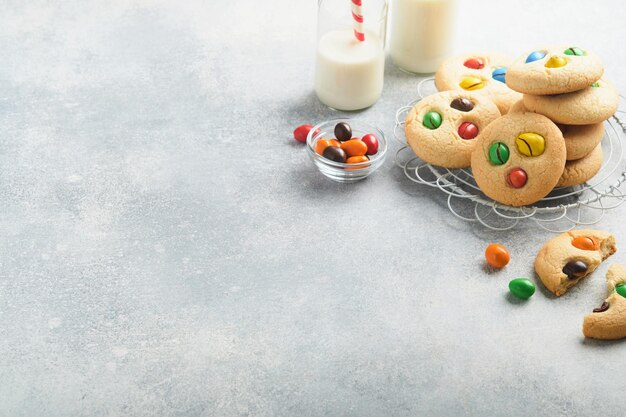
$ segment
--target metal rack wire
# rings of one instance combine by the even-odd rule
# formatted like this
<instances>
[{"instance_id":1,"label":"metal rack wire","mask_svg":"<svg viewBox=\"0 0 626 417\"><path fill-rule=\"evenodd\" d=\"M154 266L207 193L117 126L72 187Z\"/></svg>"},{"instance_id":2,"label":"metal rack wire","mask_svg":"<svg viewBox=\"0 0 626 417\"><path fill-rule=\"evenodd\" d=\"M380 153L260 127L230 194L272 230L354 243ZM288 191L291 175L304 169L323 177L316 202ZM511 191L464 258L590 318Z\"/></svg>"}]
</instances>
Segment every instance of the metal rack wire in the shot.
<instances>
[{"instance_id":1,"label":"metal rack wire","mask_svg":"<svg viewBox=\"0 0 626 417\"><path fill-rule=\"evenodd\" d=\"M569 230L577 226L592 225L599 222L609 210L616 208L624 202L626 196L620 188L626 181L626 165L624 161L624 147L623 142L626 131L626 124L618 117L626 112L620 110L605 123L605 134L602 140L602 145L605 157L602 168L589 182L573 187L557 188L543 199L531 206L516 207L504 205L491 199L481 192L474 179L470 169L451 169L435 166L421 161L408 146L404 134L404 121L411 108L424 97L423 90L426 83L431 82L433 78L427 78L418 84L418 94L420 98L397 110L395 119L394 136L402 146L396 153L395 162L404 172L407 178L418 184L436 188L447 195L447 205L451 213L462 220L479 223L492 230L511 230L523 221L531 221L547 231L558 232Z\"/></svg>"}]
</instances>

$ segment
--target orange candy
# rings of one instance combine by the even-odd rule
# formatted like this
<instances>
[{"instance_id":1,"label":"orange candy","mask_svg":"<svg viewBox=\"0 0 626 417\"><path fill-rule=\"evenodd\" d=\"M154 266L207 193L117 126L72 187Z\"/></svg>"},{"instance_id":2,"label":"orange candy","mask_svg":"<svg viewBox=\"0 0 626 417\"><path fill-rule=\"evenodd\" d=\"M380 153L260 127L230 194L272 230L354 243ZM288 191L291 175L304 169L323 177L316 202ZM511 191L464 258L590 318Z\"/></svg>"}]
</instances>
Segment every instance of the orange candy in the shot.
<instances>
[{"instance_id":1,"label":"orange candy","mask_svg":"<svg viewBox=\"0 0 626 417\"><path fill-rule=\"evenodd\" d=\"M353 164L365 162L369 161L369 158L366 156L351 156L353 157L349 157L346 162L349 164Z\"/></svg>"},{"instance_id":2,"label":"orange candy","mask_svg":"<svg viewBox=\"0 0 626 417\"><path fill-rule=\"evenodd\" d=\"M485 252L485 257L488 264L493 267L498 269L502 268L508 264L510 260L510 255L508 251L504 246L497 244L490 244L487 248Z\"/></svg>"},{"instance_id":3,"label":"orange candy","mask_svg":"<svg viewBox=\"0 0 626 417\"><path fill-rule=\"evenodd\" d=\"M335 139L319 139L315 144L315 152L320 155L322 155L324 150L325 149L329 146L334 146L341 147L341 142Z\"/></svg>"},{"instance_id":4,"label":"orange candy","mask_svg":"<svg viewBox=\"0 0 626 417\"><path fill-rule=\"evenodd\" d=\"M341 147L347 155L348 157L359 156L364 156L367 152L368 149L367 144L358 139L354 138L352 139L341 143Z\"/></svg>"},{"instance_id":5,"label":"orange candy","mask_svg":"<svg viewBox=\"0 0 626 417\"><path fill-rule=\"evenodd\" d=\"M599 248L598 242L594 239L590 237L584 236L578 236L572 240L572 245L577 248L582 250L586 250L593 251L600 249Z\"/></svg>"},{"instance_id":6,"label":"orange candy","mask_svg":"<svg viewBox=\"0 0 626 417\"><path fill-rule=\"evenodd\" d=\"M364 156L353 156L348 158L346 162L346 163L351 164L355 164L369 161L369 157L362 155ZM365 168L368 166L363 166L361 167L351 167L345 168L348 170L356 170Z\"/></svg>"}]
</instances>

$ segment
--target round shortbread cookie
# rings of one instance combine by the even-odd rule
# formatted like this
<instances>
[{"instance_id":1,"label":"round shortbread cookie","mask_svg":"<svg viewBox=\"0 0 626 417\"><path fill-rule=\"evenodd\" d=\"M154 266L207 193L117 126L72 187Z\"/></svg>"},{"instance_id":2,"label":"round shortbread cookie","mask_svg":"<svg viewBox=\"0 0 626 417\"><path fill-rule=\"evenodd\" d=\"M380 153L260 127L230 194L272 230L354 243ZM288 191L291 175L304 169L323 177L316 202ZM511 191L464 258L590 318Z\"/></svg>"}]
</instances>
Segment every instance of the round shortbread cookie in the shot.
<instances>
[{"instance_id":1,"label":"round shortbread cookie","mask_svg":"<svg viewBox=\"0 0 626 417\"><path fill-rule=\"evenodd\" d=\"M597 124L585 125L570 125L556 124L562 132L564 137L566 149L566 159L569 161L577 160L585 157L594 151L594 150L602 140L605 131L604 127L604 123L595 123Z\"/></svg>"},{"instance_id":2,"label":"round shortbread cookie","mask_svg":"<svg viewBox=\"0 0 626 417\"><path fill-rule=\"evenodd\" d=\"M449 168L462 168L469 167L470 163L471 153L475 146L477 136L487 125L500 116L497 106L485 95L459 90L453 90L438 93L425 98L415 105L406 117L405 126L405 133L408 143L418 157L428 163Z\"/></svg>"},{"instance_id":3,"label":"round shortbread cookie","mask_svg":"<svg viewBox=\"0 0 626 417\"><path fill-rule=\"evenodd\" d=\"M626 287L626 267L619 264L614 264L610 266L606 276L608 291L608 296L605 300L602 305L594 309L593 313L584 317L583 326L583 333L585 337L600 339L620 339L626 337L626 297L623 288Z\"/></svg>"},{"instance_id":4,"label":"round shortbread cookie","mask_svg":"<svg viewBox=\"0 0 626 417\"><path fill-rule=\"evenodd\" d=\"M520 94L510 89L505 82L507 68L513 60L501 54L470 53L449 58L440 65L435 75L435 83L438 91L457 90L473 91L483 93L490 97L497 106L502 114L506 114L513 103L521 98Z\"/></svg>"},{"instance_id":5,"label":"round shortbread cookie","mask_svg":"<svg viewBox=\"0 0 626 417\"><path fill-rule=\"evenodd\" d=\"M612 116L618 108L619 102L619 96L614 86L608 81L602 79L579 91L563 94L545 96L523 95L524 106L529 110L546 116L557 123L576 125L584 125L602 122Z\"/></svg>"},{"instance_id":6,"label":"round shortbread cookie","mask_svg":"<svg viewBox=\"0 0 626 417\"><path fill-rule=\"evenodd\" d=\"M528 112L528 111L524 105L524 103L523 98L513 103L513 104L509 109L508 114L519 113L523 113Z\"/></svg>"},{"instance_id":7,"label":"round shortbread cookie","mask_svg":"<svg viewBox=\"0 0 626 417\"><path fill-rule=\"evenodd\" d=\"M566 149L566 160L570 161L580 159L590 154L601 141L604 135L604 124L602 123L587 125L572 125L556 124L562 132L564 137ZM511 106L508 114L531 112L524 106L523 100L519 100Z\"/></svg>"},{"instance_id":8,"label":"round shortbread cookie","mask_svg":"<svg viewBox=\"0 0 626 417\"><path fill-rule=\"evenodd\" d=\"M500 117L487 126L480 135L476 147L472 153L471 164L474 177L481 191L491 198L501 203L514 206L520 206L534 203L549 194L559 180L565 165L566 150L562 133L554 123L544 116L532 113L515 113Z\"/></svg>"},{"instance_id":9,"label":"round shortbread cookie","mask_svg":"<svg viewBox=\"0 0 626 417\"><path fill-rule=\"evenodd\" d=\"M615 237L610 233L597 230L571 230L555 237L547 242L539 251L535 259L534 267L537 274L547 289L559 297L580 280L593 272L600 264L604 260L616 252Z\"/></svg>"},{"instance_id":10,"label":"round shortbread cookie","mask_svg":"<svg viewBox=\"0 0 626 417\"><path fill-rule=\"evenodd\" d=\"M568 93L586 88L599 79L603 75L604 69L602 62L595 54L577 47L562 46L541 49L529 52L515 60L508 69L506 80L507 85L512 89L521 93L537 95L556 94Z\"/></svg>"},{"instance_id":11,"label":"round shortbread cookie","mask_svg":"<svg viewBox=\"0 0 626 417\"><path fill-rule=\"evenodd\" d=\"M559 187L570 187L584 183L595 176L603 165L603 153L601 145L597 145L595 149L588 155L584 158L567 162L564 169L563 173L556 186Z\"/></svg>"}]
</instances>

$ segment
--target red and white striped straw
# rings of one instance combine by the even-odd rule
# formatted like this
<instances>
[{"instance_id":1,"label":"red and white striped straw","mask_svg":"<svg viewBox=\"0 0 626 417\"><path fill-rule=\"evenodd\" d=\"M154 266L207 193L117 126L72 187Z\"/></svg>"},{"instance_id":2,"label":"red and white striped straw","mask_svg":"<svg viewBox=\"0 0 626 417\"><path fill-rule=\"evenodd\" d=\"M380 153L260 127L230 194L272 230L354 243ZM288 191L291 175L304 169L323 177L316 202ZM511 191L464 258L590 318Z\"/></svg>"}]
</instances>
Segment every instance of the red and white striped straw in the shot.
<instances>
[{"instance_id":1,"label":"red and white striped straw","mask_svg":"<svg viewBox=\"0 0 626 417\"><path fill-rule=\"evenodd\" d=\"M352 12L354 32L356 39L362 42L365 38L363 27L362 2L362 0L351 0L352 6Z\"/></svg>"}]
</instances>

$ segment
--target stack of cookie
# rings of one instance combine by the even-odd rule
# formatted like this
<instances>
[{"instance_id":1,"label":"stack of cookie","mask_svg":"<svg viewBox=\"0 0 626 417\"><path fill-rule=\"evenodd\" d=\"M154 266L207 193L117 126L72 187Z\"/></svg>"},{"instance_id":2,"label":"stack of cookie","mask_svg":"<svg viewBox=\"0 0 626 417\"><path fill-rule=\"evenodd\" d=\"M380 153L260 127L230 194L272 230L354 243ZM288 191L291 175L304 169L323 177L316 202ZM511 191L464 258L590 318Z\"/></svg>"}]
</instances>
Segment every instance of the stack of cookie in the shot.
<instances>
[{"instance_id":1,"label":"stack of cookie","mask_svg":"<svg viewBox=\"0 0 626 417\"><path fill-rule=\"evenodd\" d=\"M595 54L577 47L568 47L564 46L533 51L519 58L509 66L506 77L506 85L516 91L523 94L523 98L510 107L509 113L533 112L544 115L557 124L564 136L567 162L557 187L566 187L581 184L592 178L602 166L603 156L600 143L604 134L604 121L614 114L619 104L619 95L611 83L601 78L604 71L603 64Z\"/></svg>"},{"instance_id":2,"label":"stack of cookie","mask_svg":"<svg viewBox=\"0 0 626 417\"><path fill-rule=\"evenodd\" d=\"M501 203L514 206L530 205L544 198L556 187L568 187L584 183L594 176L602 166L603 156L600 143L604 134L604 121L613 115L619 103L619 96L611 83L601 78L605 69L598 57L578 47L560 47L531 52L514 61L497 54L472 53L453 57L442 64L435 74L435 84L440 92L420 101L407 116L405 126L407 141L418 157L431 164L451 168L471 167L478 187L489 197Z\"/></svg>"}]
</instances>

